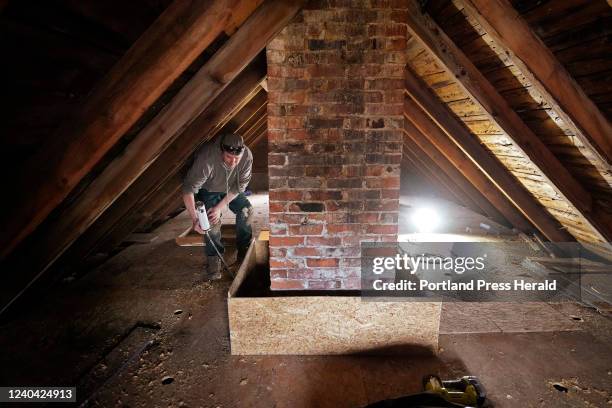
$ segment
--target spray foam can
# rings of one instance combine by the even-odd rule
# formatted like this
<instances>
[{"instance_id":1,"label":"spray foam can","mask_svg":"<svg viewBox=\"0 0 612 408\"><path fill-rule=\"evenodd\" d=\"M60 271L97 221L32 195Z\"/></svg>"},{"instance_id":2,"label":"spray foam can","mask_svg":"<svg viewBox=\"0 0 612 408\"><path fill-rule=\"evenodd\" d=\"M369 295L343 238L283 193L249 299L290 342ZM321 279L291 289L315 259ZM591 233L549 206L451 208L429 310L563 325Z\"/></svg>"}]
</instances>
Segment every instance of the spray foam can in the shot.
<instances>
[{"instance_id":1,"label":"spray foam can","mask_svg":"<svg viewBox=\"0 0 612 408\"><path fill-rule=\"evenodd\" d=\"M210 229L209 219L208 221L207 212L204 203L198 203L197 207L196 208L196 212L199 222L200 226L203 231L206 231Z\"/></svg>"}]
</instances>

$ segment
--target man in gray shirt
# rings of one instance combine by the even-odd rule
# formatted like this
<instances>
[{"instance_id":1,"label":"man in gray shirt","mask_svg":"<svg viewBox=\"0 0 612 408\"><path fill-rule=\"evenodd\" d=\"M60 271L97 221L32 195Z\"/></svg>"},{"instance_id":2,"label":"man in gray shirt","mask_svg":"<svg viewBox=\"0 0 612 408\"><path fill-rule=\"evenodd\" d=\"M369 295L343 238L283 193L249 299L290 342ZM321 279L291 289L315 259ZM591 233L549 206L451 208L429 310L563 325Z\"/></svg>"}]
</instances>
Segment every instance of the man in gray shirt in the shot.
<instances>
[{"instance_id":1,"label":"man in gray shirt","mask_svg":"<svg viewBox=\"0 0 612 408\"><path fill-rule=\"evenodd\" d=\"M193 223L193 229L199 233L204 234L197 217L195 204L197 200L205 204L211 228L209 232L210 238L221 254L225 253L221 238L221 213L227 206L236 216L236 226L238 257L239 261L244 257L252 239L252 228L250 224L252 213L252 205L245 196L244 192L251 179L253 158L250 149L244 145L242 137L237 134L226 134L216 137L204 144L197 153L194 160L183 181L183 201ZM206 235L204 235L205 249L208 265L205 278L212 280L221 278L220 261Z\"/></svg>"}]
</instances>

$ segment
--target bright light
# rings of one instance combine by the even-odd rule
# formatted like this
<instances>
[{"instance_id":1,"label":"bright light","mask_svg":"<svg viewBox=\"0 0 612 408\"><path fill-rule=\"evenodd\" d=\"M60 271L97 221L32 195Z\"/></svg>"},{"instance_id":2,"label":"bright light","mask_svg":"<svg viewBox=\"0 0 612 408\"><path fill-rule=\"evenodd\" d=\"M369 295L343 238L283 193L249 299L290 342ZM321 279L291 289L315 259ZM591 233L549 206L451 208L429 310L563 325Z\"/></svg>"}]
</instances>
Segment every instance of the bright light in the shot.
<instances>
[{"instance_id":1,"label":"bright light","mask_svg":"<svg viewBox=\"0 0 612 408\"><path fill-rule=\"evenodd\" d=\"M422 233L431 232L435 231L440 224L441 220L437 212L430 208L417 208L414 212L412 216L412 220L418 231Z\"/></svg>"}]
</instances>

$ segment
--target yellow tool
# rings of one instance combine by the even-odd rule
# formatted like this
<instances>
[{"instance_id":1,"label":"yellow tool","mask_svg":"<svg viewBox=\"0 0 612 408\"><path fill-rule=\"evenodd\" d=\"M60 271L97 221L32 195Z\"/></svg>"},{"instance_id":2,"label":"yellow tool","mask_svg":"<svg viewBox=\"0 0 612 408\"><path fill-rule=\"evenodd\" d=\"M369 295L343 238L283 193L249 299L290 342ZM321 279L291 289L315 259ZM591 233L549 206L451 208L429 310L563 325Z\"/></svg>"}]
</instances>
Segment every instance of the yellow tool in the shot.
<instances>
[{"instance_id":1,"label":"yellow tool","mask_svg":"<svg viewBox=\"0 0 612 408\"><path fill-rule=\"evenodd\" d=\"M486 398L486 391L476 376L465 376L459 379L455 380L442 381L437 375L428 375L423 380L423 387L425 391L434 393L439 395L447 401L469 407L482 407Z\"/></svg>"}]
</instances>

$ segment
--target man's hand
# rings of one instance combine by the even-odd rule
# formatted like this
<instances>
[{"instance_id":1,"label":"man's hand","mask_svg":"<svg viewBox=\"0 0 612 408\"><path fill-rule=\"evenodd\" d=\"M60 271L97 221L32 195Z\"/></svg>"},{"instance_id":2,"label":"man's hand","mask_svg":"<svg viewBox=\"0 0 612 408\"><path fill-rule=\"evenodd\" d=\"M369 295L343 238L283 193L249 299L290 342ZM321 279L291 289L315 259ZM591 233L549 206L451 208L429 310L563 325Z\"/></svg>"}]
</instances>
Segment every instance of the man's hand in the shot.
<instances>
[{"instance_id":1,"label":"man's hand","mask_svg":"<svg viewBox=\"0 0 612 408\"><path fill-rule=\"evenodd\" d=\"M211 225L217 224L220 220L221 216L221 210L218 204L215 206L207 210L207 214Z\"/></svg>"},{"instance_id":2,"label":"man's hand","mask_svg":"<svg viewBox=\"0 0 612 408\"><path fill-rule=\"evenodd\" d=\"M198 219L194 219L193 222L192 229L203 236L204 232L201 227Z\"/></svg>"}]
</instances>

